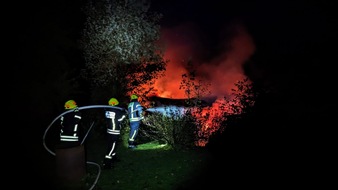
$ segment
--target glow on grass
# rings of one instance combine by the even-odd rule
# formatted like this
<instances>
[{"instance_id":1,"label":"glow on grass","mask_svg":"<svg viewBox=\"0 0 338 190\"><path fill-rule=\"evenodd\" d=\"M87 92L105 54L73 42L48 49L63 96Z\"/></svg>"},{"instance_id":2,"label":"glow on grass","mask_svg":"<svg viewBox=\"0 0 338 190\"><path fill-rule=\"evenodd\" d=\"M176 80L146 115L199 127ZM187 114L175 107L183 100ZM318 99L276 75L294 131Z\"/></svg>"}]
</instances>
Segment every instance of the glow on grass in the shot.
<instances>
[{"instance_id":1,"label":"glow on grass","mask_svg":"<svg viewBox=\"0 0 338 190\"><path fill-rule=\"evenodd\" d=\"M133 150L147 150L162 149L170 149L170 146L167 144L161 144L157 141L153 141L146 143L137 145L137 148Z\"/></svg>"}]
</instances>

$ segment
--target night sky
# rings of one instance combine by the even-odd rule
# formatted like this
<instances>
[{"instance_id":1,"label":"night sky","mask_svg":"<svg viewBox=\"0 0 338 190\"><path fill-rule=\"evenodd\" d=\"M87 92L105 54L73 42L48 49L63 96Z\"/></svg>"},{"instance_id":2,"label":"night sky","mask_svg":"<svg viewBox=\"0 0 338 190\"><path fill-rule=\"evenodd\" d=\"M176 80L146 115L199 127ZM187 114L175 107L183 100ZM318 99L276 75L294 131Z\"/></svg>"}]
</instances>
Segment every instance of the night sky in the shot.
<instances>
[{"instance_id":1,"label":"night sky","mask_svg":"<svg viewBox=\"0 0 338 190\"><path fill-rule=\"evenodd\" d=\"M327 67L335 50L331 45L335 40L336 23L333 16L333 10L327 9L331 6L328 2L294 1L230 1L220 2L188 1L156 1L159 10L165 14L163 29L164 38L169 45L169 51L175 51L168 58L178 60L191 58L199 65L195 68L202 70L198 73L210 78L216 75L215 80L210 79L212 83L217 83L218 79L216 71L220 69L227 70L231 68L238 71L237 74L250 77L253 81L259 81L264 84L272 81L282 88L283 83L298 83L306 89L309 97L312 90L318 91L324 81L330 81L332 74L323 74L331 71ZM223 85L231 84L241 77L230 75L234 72L223 74L225 84L217 84L219 89L229 89L230 87L219 88ZM219 90L219 95L227 93ZM317 75L325 78L318 77L312 78Z\"/></svg>"},{"instance_id":2,"label":"night sky","mask_svg":"<svg viewBox=\"0 0 338 190\"><path fill-rule=\"evenodd\" d=\"M256 131L246 128L231 131L232 137L229 141L216 140L220 145L229 144L237 137L245 142L256 142L251 146L258 146L261 153L255 161L261 165L265 159L258 159L268 155L269 150L275 150L272 154L279 152L274 161L282 163L280 167L287 165L282 160L295 156L300 156L298 160L302 169L308 162L324 164L324 158L331 155L328 151L333 140L329 135L335 124L331 124L332 118L336 118L336 104L335 90L336 72L335 67L337 51L337 25L334 1L316 1L296 0L292 1L272 0L251 1L247 0L233 1L171 0L154 0L151 9L163 13L161 39L169 46L165 55L170 61L167 78L157 82L159 95L172 98L182 98L182 94L174 89L178 84L180 73L185 71L186 67L181 61L192 59L199 77L206 79L212 84L213 96L220 97L229 94L233 82L247 77L261 86L272 86L276 92L271 96L258 100L257 114L244 125L256 126ZM74 0L38 3L27 1L10 6L12 11L7 15L13 19L6 21L9 39L8 50L9 59L2 64L9 75L4 82L5 94L9 96L5 104L9 107L7 118L20 143L41 143L41 129L46 127L60 109L53 100L59 97L57 85L58 81L51 80L52 76L64 72L59 68L78 68L82 62L80 54L74 47L81 31L83 16L80 9L84 1ZM237 153L234 159L247 156L229 148L229 153ZM221 157L216 147L211 148L214 154ZM29 147L24 147L25 154L31 154ZM15 154L15 149L9 149L10 153ZM238 145L238 149L250 148ZM17 164L24 164L20 158ZM317 160L312 158L317 156L322 156ZM167 84L168 77L172 82ZM35 160L27 156L29 161ZM264 171L268 172L267 165ZM288 160L287 163L295 163Z\"/></svg>"},{"instance_id":3,"label":"night sky","mask_svg":"<svg viewBox=\"0 0 338 190\"><path fill-rule=\"evenodd\" d=\"M167 45L166 58L171 60L166 73L171 82L168 84L166 78L158 81L158 91L160 95L172 98L182 98L183 94L174 89L179 84L181 73L186 71L186 66L181 61L193 60L198 76L212 84L213 95L218 97L229 94L234 82L245 77L262 85L272 85L282 93L288 93L301 94L304 104L319 98L331 99L332 93L322 93L331 89L334 73L332 61L336 49L333 45L336 40L336 23L334 16L333 4L326 0L321 2L300 0L292 1L270 1L266 0L258 1L201 1L177 0L171 1L157 0L152 3L151 9L164 14L161 24L162 28L162 40ZM79 37L84 17L80 9L85 1L59 1L47 3L26 2L13 6L17 17L9 22L11 36L13 36L10 51L15 64L10 64L9 68L16 71L16 76L11 79L16 85L9 85L9 89L20 90L24 83L18 78L36 80L32 83L41 82L46 76L65 72L57 65L71 69L83 64L80 53L74 47ZM48 87L43 83L42 88ZM36 90L41 88L37 85Z\"/></svg>"}]
</instances>

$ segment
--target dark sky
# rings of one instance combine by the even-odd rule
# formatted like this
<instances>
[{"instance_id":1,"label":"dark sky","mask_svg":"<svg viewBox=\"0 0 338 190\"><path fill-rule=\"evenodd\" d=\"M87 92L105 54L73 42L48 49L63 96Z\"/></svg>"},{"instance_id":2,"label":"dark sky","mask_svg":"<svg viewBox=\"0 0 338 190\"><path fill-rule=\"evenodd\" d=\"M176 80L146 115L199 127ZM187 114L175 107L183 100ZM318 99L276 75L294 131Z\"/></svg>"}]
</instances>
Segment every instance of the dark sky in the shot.
<instances>
[{"instance_id":1,"label":"dark sky","mask_svg":"<svg viewBox=\"0 0 338 190\"><path fill-rule=\"evenodd\" d=\"M252 79L263 80L275 80L269 76L261 76L266 69L277 74L269 74L274 76L283 77L281 72L298 72L304 68L311 72L320 71L325 72L331 70L324 67L318 70L317 64L331 66L327 62L336 49L330 47L337 39L336 34L337 28L332 1L308 1L304 0L286 1L279 0L273 1L266 0L254 1L245 0L233 1L175 0L171 1L161 0L154 0L151 5L154 10L164 14L161 24L164 37L171 48L183 47L188 56L195 58L199 65L220 64L224 57L237 54L246 58L233 64L244 68L245 75L250 75ZM60 50L77 39L82 26L83 16L80 9L84 1L78 0L74 1L61 1L44 3L32 2L23 2L13 6L13 14L17 15L14 20L10 21L11 32L20 45L13 45L13 51L22 54L22 56L12 56L23 62L30 60L37 62L38 57L43 53L48 60L48 54L67 53L67 49ZM237 48L247 52L236 51L229 53L236 46L230 41L241 34L246 35L246 42L238 42ZM28 67L33 68L28 64L24 64L19 67L14 65L19 70L24 70ZM70 64L80 64L70 60ZM317 72L310 75L317 75L322 73ZM202 75L208 75L206 70ZM42 52L46 48L49 52Z\"/></svg>"},{"instance_id":2,"label":"dark sky","mask_svg":"<svg viewBox=\"0 0 338 190\"><path fill-rule=\"evenodd\" d=\"M209 80L214 86L214 96L228 94L233 82L247 76L253 81L263 86L272 84L290 106L289 110L300 110L304 107L310 107L312 112L317 112L332 108L335 103L333 89L336 71L333 67L335 62L337 35L337 24L333 1L308 1L304 0L286 1L279 0L273 1L266 0L256 1L243 0L235 1L172 0L174 1L157 0L152 2L152 9L164 14L162 22L162 38L168 45L167 58L172 59L172 63L168 69L172 74L172 68L185 70L185 65L179 65L180 60L191 58L195 61L199 76ZM12 11L6 14L12 19L6 20L8 36L8 55L11 61L7 70L11 70L10 82L5 84L15 103L24 93L30 101L28 107L33 108L37 106L43 109L57 105L39 105L42 98L57 96L60 89L54 87L58 82L45 80L65 71L59 68L67 70L82 64L79 52L75 50L74 45L79 37L83 21L81 10L84 0L68 1L38 2L25 1L9 6ZM174 88L166 85L165 81L160 81L159 86L165 87L160 92L170 97L180 97L182 94L175 94L164 90ZM170 75L170 79L175 87L180 75ZM45 88L43 93L38 91Z\"/></svg>"},{"instance_id":3,"label":"dark sky","mask_svg":"<svg viewBox=\"0 0 338 190\"><path fill-rule=\"evenodd\" d=\"M333 68L335 62L337 35L337 22L335 18L334 3L330 1L308 1L304 0L286 1L279 0L273 1L266 0L256 1L243 0L235 1L172 0L174 1L154 0L151 9L165 14L161 23L162 29L162 38L168 46L166 57L172 60L167 74L177 74L168 76L170 83L165 79L158 82L159 91L161 95L174 98L181 98L182 94L174 92L173 88L177 88L180 78L180 71L185 71L187 65L179 65L180 61L190 59L194 61L199 77L209 80L212 84L213 95L217 97L229 94L234 82L246 77L262 86L273 86L278 95L279 105L283 105L280 109L287 112L313 116L318 114L324 115L331 112L335 105L333 89L335 85L336 72ZM5 86L13 102L19 106L18 100L24 95L28 100L25 105L31 109L30 114L37 115L43 110L47 110L53 107L57 112L58 105L49 99L57 99L64 90L61 81L50 81L53 77L57 78L59 74L78 67L83 64L80 52L76 51L75 45L81 31L83 20L81 10L84 0L68 1L38 2L26 1L10 6L12 11L8 15L14 17L6 21L10 38L8 47L11 63L6 67L12 74ZM36 118L30 117L34 122Z\"/></svg>"},{"instance_id":4,"label":"dark sky","mask_svg":"<svg viewBox=\"0 0 338 190\"><path fill-rule=\"evenodd\" d=\"M172 59L183 59L178 52L186 52L185 56L190 56L196 59L202 69L201 74L210 78L215 77L215 70L224 69L223 65L239 70L244 69L240 73L262 84L274 83L280 91L304 98L304 104L332 94L322 93L323 89L331 88L334 77L334 71L331 63L337 48L333 45L337 40L337 23L335 19L334 4L330 1L307 1L303 0L289 1L270 1L266 0L256 1L204 1L200 0L196 1L182 0L184 1L153 1L154 7L164 14L163 22L164 34L168 44L173 44L170 49L177 54L168 57ZM238 76L224 74L229 79L236 79ZM220 80L209 80L215 83ZM232 42L233 38L239 43ZM209 77L207 73L212 73Z\"/></svg>"}]
</instances>

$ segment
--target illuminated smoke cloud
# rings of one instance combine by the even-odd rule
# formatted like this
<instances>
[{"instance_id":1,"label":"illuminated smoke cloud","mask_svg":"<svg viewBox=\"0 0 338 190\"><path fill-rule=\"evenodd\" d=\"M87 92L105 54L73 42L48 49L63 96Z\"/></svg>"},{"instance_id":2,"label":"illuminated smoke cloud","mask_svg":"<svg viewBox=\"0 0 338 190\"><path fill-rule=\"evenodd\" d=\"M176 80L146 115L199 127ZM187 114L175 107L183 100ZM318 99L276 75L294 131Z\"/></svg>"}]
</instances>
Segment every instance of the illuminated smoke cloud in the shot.
<instances>
[{"instance_id":1,"label":"illuminated smoke cloud","mask_svg":"<svg viewBox=\"0 0 338 190\"><path fill-rule=\"evenodd\" d=\"M219 110L219 103L225 96L231 101L231 90L236 88L235 83L245 78L244 72L242 67L245 62L248 61L255 50L255 46L251 37L244 26L239 23L231 25L226 25L215 41L208 42L209 37L203 32L195 25L191 23L187 23L171 28L165 28L162 32L161 40L164 44L166 49L165 58L169 60L164 77L158 79L155 83L156 95L168 99L185 99L187 97L183 90L179 90L182 80L182 74L188 74L188 62L192 62L192 67L195 72L195 81L201 80L205 83L210 85L208 90L212 92L206 97L201 97L205 100L209 99L213 101L203 109L202 113L195 113L196 118L203 120L205 114L210 112L210 117L202 123L204 123L201 133L206 138L220 127L218 124L213 122L213 117L218 117L224 111L231 113L231 109ZM146 111L155 112L159 112L165 115L172 115L163 107L159 106ZM184 108L171 105L168 105L180 115L184 112ZM207 143L203 140L198 142L199 146L203 146Z\"/></svg>"},{"instance_id":2,"label":"illuminated smoke cloud","mask_svg":"<svg viewBox=\"0 0 338 190\"><path fill-rule=\"evenodd\" d=\"M195 25L190 23L170 28L165 28L162 32L162 41L166 47L165 58L170 60L164 77L156 81L155 86L158 95L162 97L175 98L186 98L184 91L178 89L182 80L182 74L188 73L187 68L187 63L190 59L196 72L196 80L200 79L205 82L210 84L211 95L220 98L230 95L231 89L235 87L234 85L238 80L242 80L245 76L243 71L242 66L251 56L255 50L254 44L250 36L243 25L239 24L229 25L220 34L217 46L218 47L213 49L208 46L203 39L206 39ZM229 33L232 35L229 37Z\"/></svg>"}]
</instances>

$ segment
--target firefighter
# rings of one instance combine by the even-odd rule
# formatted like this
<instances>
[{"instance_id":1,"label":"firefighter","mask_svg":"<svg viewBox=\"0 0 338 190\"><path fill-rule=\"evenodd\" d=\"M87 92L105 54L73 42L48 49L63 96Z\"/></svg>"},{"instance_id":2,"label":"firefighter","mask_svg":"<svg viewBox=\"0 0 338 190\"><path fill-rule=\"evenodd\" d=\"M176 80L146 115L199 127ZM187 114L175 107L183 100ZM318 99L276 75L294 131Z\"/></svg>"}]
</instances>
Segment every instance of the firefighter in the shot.
<instances>
[{"instance_id":1,"label":"firefighter","mask_svg":"<svg viewBox=\"0 0 338 190\"><path fill-rule=\"evenodd\" d=\"M80 131L81 112L80 112L76 103L74 100L68 100L64 105L65 109L68 110L72 110L74 111L65 114L60 117L60 127L61 125L60 136L61 146L65 148L72 147L80 145L79 141Z\"/></svg>"},{"instance_id":2,"label":"firefighter","mask_svg":"<svg viewBox=\"0 0 338 190\"><path fill-rule=\"evenodd\" d=\"M143 107L138 100L138 96L136 94L132 94L130 97L131 100L128 106L128 114L130 125L130 129L128 143L128 148L133 149L137 147L135 139L136 139L141 122L144 118L143 113Z\"/></svg>"},{"instance_id":3,"label":"firefighter","mask_svg":"<svg viewBox=\"0 0 338 190\"><path fill-rule=\"evenodd\" d=\"M120 132L122 125L122 121L127 117L127 113L125 109L118 107L119 101L115 98L111 98L108 102L109 105L113 107L109 108L105 108L105 116L107 123L107 149L106 154L104 158L104 164L103 162L104 169L111 169L113 165L114 162L117 161L116 152L117 145L119 141L120 136Z\"/></svg>"}]
</instances>

